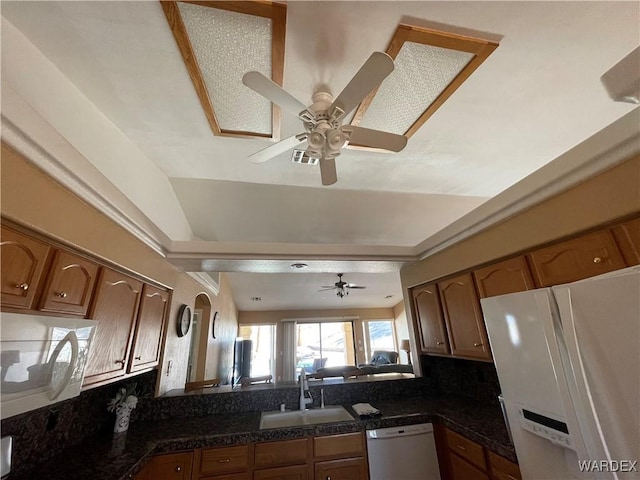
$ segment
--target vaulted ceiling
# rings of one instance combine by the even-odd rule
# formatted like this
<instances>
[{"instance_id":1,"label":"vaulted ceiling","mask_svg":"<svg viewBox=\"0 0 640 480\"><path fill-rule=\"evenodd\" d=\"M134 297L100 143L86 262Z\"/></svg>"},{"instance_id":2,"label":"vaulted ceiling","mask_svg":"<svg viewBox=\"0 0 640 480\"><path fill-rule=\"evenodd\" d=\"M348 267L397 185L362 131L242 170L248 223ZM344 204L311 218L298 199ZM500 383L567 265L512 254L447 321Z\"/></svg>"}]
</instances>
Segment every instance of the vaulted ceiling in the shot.
<instances>
[{"instance_id":1,"label":"vaulted ceiling","mask_svg":"<svg viewBox=\"0 0 640 480\"><path fill-rule=\"evenodd\" d=\"M269 139L214 137L159 2L2 2L2 97L3 139L26 152L36 145L50 156L51 172L84 195L182 268L192 271L228 271L239 309L365 307L392 306L401 299L398 268L457 236L488 212L477 208L631 111L632 105L613 102L602 87L599 77L638 45L640 9L638 2L367 2L287 2L283 87L306 105L312 94L322 83L338 94L373 51L385 51L397 26L401 23L494 41L500 46L411 138L402 153L388 153L346 149L337 160L338 182L330 187L321 186L318 167L291 163L289 151L259 165L248 162L247 156L272 144ZM316 287L337 281L335 274L343 271L351 274L347 281L368 285L345 299L324 295ZM284 112L282 119L282 138L299 133L301 120ZM223 50L214 68L229 69L238 53ZM251 303L252 295L271 299L259 308ZM305 272L290 270L295 261L310 264Z\"/></svg>"}]
</instances>

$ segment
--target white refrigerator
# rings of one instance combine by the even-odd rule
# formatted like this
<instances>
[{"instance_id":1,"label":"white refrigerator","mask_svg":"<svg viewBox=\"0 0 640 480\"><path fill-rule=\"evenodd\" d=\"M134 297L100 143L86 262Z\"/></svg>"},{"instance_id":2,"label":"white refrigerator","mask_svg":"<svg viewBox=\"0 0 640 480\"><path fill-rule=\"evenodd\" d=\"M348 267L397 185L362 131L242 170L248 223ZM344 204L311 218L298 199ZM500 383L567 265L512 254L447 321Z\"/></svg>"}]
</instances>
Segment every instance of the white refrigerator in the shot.
<instances>
[{"instance_id":1,"label":"white refrigerator","mask_svg":"<svg viewBox=\"0 0 640 480\"><path fill-rule=\"evenodd\" d=\"M619 271L564 285L482 299L481 303L504 402L503 406L524 480L615 479L640 479L640 267L632 267Z\"/></svg>"}]
</instances>

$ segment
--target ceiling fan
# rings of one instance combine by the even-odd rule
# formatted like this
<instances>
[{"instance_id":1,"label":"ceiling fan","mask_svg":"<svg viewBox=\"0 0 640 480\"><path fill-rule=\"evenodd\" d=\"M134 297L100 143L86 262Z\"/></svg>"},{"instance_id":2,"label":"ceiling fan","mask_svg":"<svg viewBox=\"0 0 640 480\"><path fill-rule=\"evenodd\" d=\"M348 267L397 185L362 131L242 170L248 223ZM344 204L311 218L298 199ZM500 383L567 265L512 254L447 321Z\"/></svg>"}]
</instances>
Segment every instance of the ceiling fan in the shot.
<instances>
[{"instance_id":1,"label":"ceiling fan","mask_svg":"<svg viewBox=\"0 0 640 480\"><path fill-rule=\"evenodd\" d=\"M320 291L324 291L336 289L337 291L336 295L342 298L350 293L347 289L365 289L367 286L360 286L355 284L344 282L342 279L343 273L338 273L339 281L332 286L322 286Z\"/></svg>"},{"instance_id":2,"label":"ceiling fan","mask_svg":"<svg viewBox=\"0 0 640 480\"><path fill-rule=\"evenodd\" d=\"M246 73L243 77L244 84L273 103L294 114L302 120L305 131L274 144L249 156L254 163L261 163L307 141L306 156L319 160L322 184L331 185L337 181L335 159L348 142L362 146L399 152L406 146L407 140L406 136L349 125L342 125L343 118L350 112L394 70L394 63L390 56L382 52L374 52L338 96L334 99L330 93L325 91L317 91L312 98L313 103L308 107L261 73L254 71Z\"/></svg>"}]
</instances>

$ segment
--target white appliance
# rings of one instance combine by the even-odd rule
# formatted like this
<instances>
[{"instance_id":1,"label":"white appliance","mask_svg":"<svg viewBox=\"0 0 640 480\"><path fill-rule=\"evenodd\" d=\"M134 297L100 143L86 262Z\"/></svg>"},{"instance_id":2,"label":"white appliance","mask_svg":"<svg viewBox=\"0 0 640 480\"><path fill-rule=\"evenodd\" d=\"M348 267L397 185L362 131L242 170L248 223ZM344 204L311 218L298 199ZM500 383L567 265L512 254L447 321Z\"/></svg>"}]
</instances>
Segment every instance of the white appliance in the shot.
<instances>
[{"instance_id":1,"label":"white appliance","mask_svg":"<svg viewBox=\"0 0 640 480\"><path fill-rule=\"evenodd\" d=\"M2 312L0 316L0 417L3 419L50 404L74 397L80 394L89 349L97 322L92 320L53 317Z\"/></svg>"},{"instance_id":2,"label":"white appliance","mask_svg":"<svg viewBox=\"0 0 640 480\"><path fill-rule=\"evenodd\" d=\"M640 479L640 267L632 267L578 282L542 289L482 299L481 303L500 384L507 418L524 480L613 479Z\"/></svg>"},{"instance_id":3,"label":"white appliance","mask_svg":"<svg viewBox=\"0 0 640 480\"><path fill-rule=\"evenodd\" d=\"M432 423L368 430L367 431L367 444L370 480L440 480L440 475Z\"/></svg>"}]
</instances>

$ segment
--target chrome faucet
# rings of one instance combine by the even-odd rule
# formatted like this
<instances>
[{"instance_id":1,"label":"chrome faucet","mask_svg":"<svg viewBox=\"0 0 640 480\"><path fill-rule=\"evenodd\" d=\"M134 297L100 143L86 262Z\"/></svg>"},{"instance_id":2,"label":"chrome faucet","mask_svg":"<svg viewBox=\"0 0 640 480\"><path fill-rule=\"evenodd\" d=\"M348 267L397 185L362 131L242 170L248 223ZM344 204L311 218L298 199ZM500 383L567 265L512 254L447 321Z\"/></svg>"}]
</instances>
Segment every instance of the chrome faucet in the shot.
<instances>
[{"instance_id":1,"label":"chrome faucet","mask_svg":"<svg viewBox=\"0 0 640 480\"><path fill-rule=\"evenodd\" d=\"M299 379L300 383L300 396L299 403L301 411L307 410L306 405L310 404L314 401L311 395L306 377L306 373L304 368L301 368L300 373Z\"/></svg>"}]
</instances>

